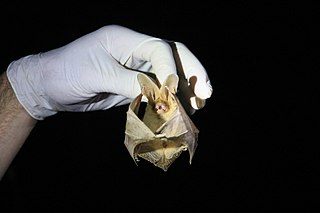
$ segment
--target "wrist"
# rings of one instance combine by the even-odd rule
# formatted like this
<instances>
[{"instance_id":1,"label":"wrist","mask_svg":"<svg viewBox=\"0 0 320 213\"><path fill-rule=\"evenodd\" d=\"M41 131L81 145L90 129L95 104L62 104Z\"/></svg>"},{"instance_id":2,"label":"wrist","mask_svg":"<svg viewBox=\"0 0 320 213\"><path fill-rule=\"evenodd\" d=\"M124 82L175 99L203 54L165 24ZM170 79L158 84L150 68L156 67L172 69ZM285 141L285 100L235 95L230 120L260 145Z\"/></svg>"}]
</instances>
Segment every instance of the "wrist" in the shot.
<instances>
[{"instance_id":1,"label":"wrist","mask_svg":"<svg viewBox=\"0 0 320 213\"><path fill-rule=\"evenodd\" d=\"M25 140L29 134L36 124L37 120L33 118L26 112L24 108L19 102L16 97L14 92L7 78L6 73L0 74L0 181L4 174L17 153L22 146Z\"/></svg>"},{"instance_id":2,"label":"wrist","mask_svg":"<svg viewBox=\"0 0 320 213\"><path fill-rule=\"evenodd\" d=\"M39 55L31 55L22 58L18 60L14 61L8 66L7 73L7 78L9 82L17 100L27 113L33 118L37 120L43 120L44 118L57 113L51 109L47 99L47 96L44 92L42 85L42 68L41 68Z\"/></svg>"},{"instance_id":3,"label":"wrist","mask_svg":"<svg viewBox=\"0 0 320 213\"><path fill-rule=\"evenodd\" d=\"M10 120L15 117L19 117L20 116L27 120L30 120L30 124L34 123L35 119L31 116L29 114L25 109L20 103L17 98L12 87L11 86L6 74L7 73L2 73L0 76L0 117L5 119L1 119L2 124L9 120Z\"/></svg>"}]
</instances>

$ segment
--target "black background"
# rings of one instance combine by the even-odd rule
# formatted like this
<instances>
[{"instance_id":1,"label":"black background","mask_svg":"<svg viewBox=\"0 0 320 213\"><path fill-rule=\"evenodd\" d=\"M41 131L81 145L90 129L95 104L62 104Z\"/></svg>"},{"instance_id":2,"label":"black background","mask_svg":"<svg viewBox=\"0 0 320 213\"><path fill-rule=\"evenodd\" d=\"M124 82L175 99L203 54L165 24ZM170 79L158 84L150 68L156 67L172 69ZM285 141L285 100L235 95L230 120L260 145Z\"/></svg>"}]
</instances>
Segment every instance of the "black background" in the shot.
<instances>
[{"instance_id":1,"label":"black background","mask_svg":"<svg viewBox=\"0 0 320 213\"><path fill-rule=\"evenodd\" d=\"M252 3L244 1L215 1L210 3L196 2L185 3L156 1L141 2L117 1L59 3L52 1L35 4L1 1L1 70L5 71L10 62L23 56L46 51L62 46L75 39L108 24L119 24L150 35L184 43L196 55L206 68L213 85L213 96L207 102L206 106L190 117L200 130L198 145L192 164L188 165L188 153L183 153L166 172L142 160L137 167L123 144L127 105L103 111L82 113L61 112L38 123L13 162L0 184L0 212L116 212L143 211L182 212L186 210L193 212L289 212L313 212L319 210L319 179L316 175L319 165L319 150L315 148L318 138L313 130L317 122L315 113L319 98L318 82L311 64L317 59L311 51L316 49L313 43L318 25L316 21L317 9L311 5L288 4L280 1Z\"/></svg>"}]
</instances>

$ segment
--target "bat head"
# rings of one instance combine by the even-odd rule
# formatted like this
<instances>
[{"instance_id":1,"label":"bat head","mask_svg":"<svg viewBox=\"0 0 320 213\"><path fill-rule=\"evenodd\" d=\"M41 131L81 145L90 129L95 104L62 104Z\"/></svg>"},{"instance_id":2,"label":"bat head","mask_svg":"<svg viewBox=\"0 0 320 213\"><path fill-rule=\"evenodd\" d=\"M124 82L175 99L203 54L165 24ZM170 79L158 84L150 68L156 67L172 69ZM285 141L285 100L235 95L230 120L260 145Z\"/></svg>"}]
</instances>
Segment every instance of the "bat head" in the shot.
<instances>
[{"instance_id":1,"label":"bat head","mask_svg":"<svg viewBox=\"0 0 320 213\"><path fill-rule=\"evenodd\" d=\"M142 119L147 126L154 132L164 123L171 117L173 113L177 110L178 106L175 96L177 90L179 77L175 74L170 74L163 83L160 87L156 84L156 82L146 75L141 73L139 73L137 78L141 88L141 92L148 100L146 108L145 113Z\"/></svg>"}]
</instances>

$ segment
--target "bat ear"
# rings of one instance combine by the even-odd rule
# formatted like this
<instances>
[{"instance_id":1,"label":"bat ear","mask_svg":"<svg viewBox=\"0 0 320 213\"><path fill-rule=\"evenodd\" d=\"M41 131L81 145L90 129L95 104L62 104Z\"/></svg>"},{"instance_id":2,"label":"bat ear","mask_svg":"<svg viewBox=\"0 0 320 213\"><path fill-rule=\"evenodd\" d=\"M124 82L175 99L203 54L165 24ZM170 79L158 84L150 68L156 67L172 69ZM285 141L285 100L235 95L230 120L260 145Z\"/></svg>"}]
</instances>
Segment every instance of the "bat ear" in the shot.
<instances>
[{"instance_id":1,"label":"bat ear","mask_svg":"<svg viewBox=\"0 0 320 213\"><path fill-rule=\"evenodd\" d=\"M162 85L160 89L160 93L162 94L165 93L165 90L169 90L171 94L176 94L177 91L179 78L178 77L176 74L172 74L168 75L166 79Z\"/></svg>"},{"instance_id":2,"label":"bat ear","mask_svg":"<svg viewBox=\"0 0 320 213\"><path fill-rule=\"evenodd\" d=\"M144 74L140 73L138 73L137 78L140 85L142 95L146 96L148 99L149 100L155 100L159 97L160 93L160 89L159 88L156 84L151 78Z\"/></svg>"},{"instance_id":3,"label":"bat ear","mask_svg":"<svg viewBox=\"0 0 320 213\"><path fill-rule=\"evenodd\" d=\"M179 79L177 75L175 74L169 74L166 79L161 86L160 91L160 95L163 100L172 101L174 101L173 94L176 94L178 85L178 81Z\"/></svg>"}]
</instances>

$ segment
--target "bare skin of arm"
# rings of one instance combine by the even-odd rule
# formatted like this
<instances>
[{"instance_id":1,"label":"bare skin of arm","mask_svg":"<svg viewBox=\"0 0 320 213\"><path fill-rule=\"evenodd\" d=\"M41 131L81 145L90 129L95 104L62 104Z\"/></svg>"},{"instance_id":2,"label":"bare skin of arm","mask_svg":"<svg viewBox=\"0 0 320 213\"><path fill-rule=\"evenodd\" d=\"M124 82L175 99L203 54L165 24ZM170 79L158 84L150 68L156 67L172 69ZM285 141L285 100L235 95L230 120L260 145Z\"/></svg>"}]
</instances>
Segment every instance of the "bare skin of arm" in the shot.
<instances>
[{"instance_id":1,"label":"bare skin of arm","mask_svg":"<svg viewBox=\"0 0 320 213\"><path fill-rule=\"evenodd\" d=\"M19 102L15 95L13 90L7 78L6 73L2 73L0 76L0 181L3 176L30 133L38 121L31 117Z\"/></svg>"}]
</instances>

